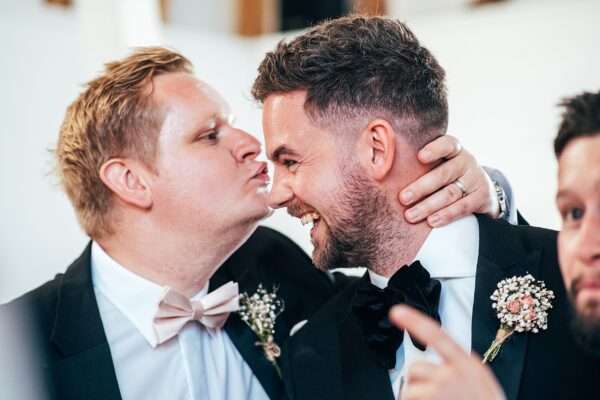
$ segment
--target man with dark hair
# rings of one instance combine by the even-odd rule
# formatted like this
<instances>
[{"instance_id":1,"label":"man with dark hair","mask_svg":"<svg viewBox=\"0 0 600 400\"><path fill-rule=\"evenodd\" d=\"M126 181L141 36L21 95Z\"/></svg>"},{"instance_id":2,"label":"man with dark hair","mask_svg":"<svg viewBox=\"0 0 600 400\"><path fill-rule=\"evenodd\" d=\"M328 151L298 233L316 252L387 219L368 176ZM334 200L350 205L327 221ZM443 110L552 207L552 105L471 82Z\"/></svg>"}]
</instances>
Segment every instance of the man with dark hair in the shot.
<instances>
[{"instance_id":1,"label":"man with dark hair","mask_svg":"<svg viewBox=\"0 0 600 400\"><path fill-rule=\"evenodd\" d=\"M502 280L532 276L535 284L552 290L554 296L546 327L543 314L535 314L535 320L540 319L541 332L516 333L504 342L499 353L489 362L508 399L589 398L594 392L591 377L597 374L596 366L579 350L570 334L562 329L568 318L568 306L557 264L555 232L539 228L517 227L465 212L465 217L442 228L432 228L426 223L411 224L395 198L397 189L429 172L433 166L420 164L416 155L420 146L446 133L448 111L444 69L402 22L378 17L345 17L320 24L289 42L282 42L262 61L252 94L264 105L263 122L267 151L276 168L270 199L272 207L286 207L289 213L313 225L310 235L314 245L313 262L320 268L365 266L369 271L334 297L291 337L282 357L287 394L291 399L396 399L402 390L406 366L417 360L427 369L434 367L439 354L390 324L387 311L395 303L407 304L440 321L443 329L466 351L483 354L499 335L500 321L489 298ZM512 304L510 312L530 322L532 315L519 314L521 303ZM460 179L459 189L469 191L470 181ZM533 304L518 297L525 302L522 310L530 310Z\"/></svg>"},{"instance_id":2,"label":"man with dark hair","mask_svg":"<svg viewBox=\"0 0 600 400\"><path fill-rule=\"evenodd\" d=\"M574 311L573 328L579 343L593 355L600 358L600 92L592 93L586 92L574 97L566 99L560 105L565 108L559 131L554 143L555 154L558 160L558 191L556 197L556 203L562 219L562 227L558 237L559 258L562 272Z\"/></svg>"},{"instance_id":3,"label":"man with dark hair","mask_svg":"<svg viewBox=\"0 0 600 400\"><path fill-rule=\"evenodd\" d=\"M562 219L562 227L558 237L559 259L563 277L574 314L571 325L577 341L588 353L600 361L600 111L600 92L591 93L587 92L560 102L564 110L560 127L554 143L555 153L559 163L557 206ZM436 398L468 400L484 399L503 399L503 394L490 370L475 357L468 355L429 318L416 310L405 306L396 306L391 313L391 320L398 328L406 330L423 342L436 349L443 359L442 365L437 366L413 364L406 374L410 389L403 393L403 399L422 400Z\"/></svg>"},{"instance_id":4,"label":"man with dark hair","mask_svg":"<svg viewBox=\"0 0 600 400\"><path fill-rule=\"evenodd\" d=\"M562 119L557 135L554 141L554 148L555 154L560 164L560 157L568 144L580 138L595 138L600 132L600 93L585 92L570 98L565 99L558 105L564 108Z\"/></svg>"}]
</instances>

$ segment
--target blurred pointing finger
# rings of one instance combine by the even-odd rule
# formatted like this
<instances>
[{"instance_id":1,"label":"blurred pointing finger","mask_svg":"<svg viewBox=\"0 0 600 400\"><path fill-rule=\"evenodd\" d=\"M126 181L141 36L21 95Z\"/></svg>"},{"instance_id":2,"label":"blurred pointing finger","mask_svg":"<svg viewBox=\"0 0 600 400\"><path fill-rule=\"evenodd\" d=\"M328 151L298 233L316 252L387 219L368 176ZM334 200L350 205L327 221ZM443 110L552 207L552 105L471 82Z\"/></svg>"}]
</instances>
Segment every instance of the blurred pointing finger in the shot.
<instances>
[{"instance_id":1,"label":"blurred pointing finger","mask_svg":"<svg viewBox=\"0 0 600 400\"><path fill-rule=\"evenodd\" d=\"M390 320L398 327L406 330L419 341L433 348L445 361L456 361L464 358L468 356L441 328L437 322L414 309L404 305L399 305L392 308L390 315Z\"/></svg>"}]
</instances>

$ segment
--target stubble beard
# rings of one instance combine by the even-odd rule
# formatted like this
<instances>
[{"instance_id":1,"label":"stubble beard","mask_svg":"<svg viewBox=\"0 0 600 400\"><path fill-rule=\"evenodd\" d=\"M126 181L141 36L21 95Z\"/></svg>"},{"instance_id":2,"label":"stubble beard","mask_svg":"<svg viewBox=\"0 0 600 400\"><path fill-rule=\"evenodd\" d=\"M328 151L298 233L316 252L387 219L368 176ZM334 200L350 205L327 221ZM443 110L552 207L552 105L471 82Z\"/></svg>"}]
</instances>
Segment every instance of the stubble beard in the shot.
<instances>
[{"instance_id":1,"label":"stubble beard","mask_svg":"<svg viewBox=\"0 0 600 400\"><path fill-rule=\"evenodd\" d=\"M335 198L336 207L330 215L329 224L325 226L326 230L324 243L315 246L313 254L313 262L320 270L329 270L337 268L365 267L380 273L378 266L387 265L386 260L393 258L394 253L398 253L399 249L392 244L409 240L407 233L398 227L404 223L397 210L393 210L386 195L366 177L359 167L355 165L343 173L339 193Z\"/></svg>"},{"instance_id":2,"label":"stubble beard","mask_svg":"<svg viewBox=\"0 0 600 400\"><path fill-rule=\"evenodd\" d=\"M571 308L573 315L571 323L571 328L575 338L579 345L588 353L595 357L600 357L600 303L596 302L585 305L589 310L585 311L578 309L575 301L578 289L578 279L575 279L571 285L569 293Z\"/></svg>"}]
</instances>

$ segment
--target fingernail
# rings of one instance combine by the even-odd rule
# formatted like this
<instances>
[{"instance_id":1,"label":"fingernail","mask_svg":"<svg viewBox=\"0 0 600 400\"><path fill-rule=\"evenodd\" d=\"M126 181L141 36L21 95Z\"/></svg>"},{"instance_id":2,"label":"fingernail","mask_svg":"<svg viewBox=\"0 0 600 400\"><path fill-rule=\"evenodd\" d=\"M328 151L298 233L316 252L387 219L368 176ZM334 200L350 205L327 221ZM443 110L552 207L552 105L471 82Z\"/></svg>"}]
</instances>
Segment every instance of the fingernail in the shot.
<instances>
[{"instance_id":1,"label":"fingernail","mask_svg":"<svg viewBox=\"0 0 600 400\"><path fill-rule=\"evenodd\" d=\"M413 201L412 200L414 196L414 193L411 191L406 191L401 194L401 200L402 200L404 204L408 204Z\"/></svg>"},{"instance_id":2,"label":"fingernail","mask_svg":"<svg viewBox=\"0 0 600 400\"><path fill-rule=\"evenodd\" d=\"M403 310L404 312L404 307L401 306L403 305L397 304L394 306L393 306L391 310L390 310L392 314L398 314L399 312L401 315Z\"/></svg>"},{"instance_id":3,"label":"fingernail","mask_svg":"<svg viewBox=\"0 0 600 400\"><path fill-rule=\"evenodd\" d=\"M406 211L406 217L410 222L417 220L419 215L419 210L415 208L413 208Z\"/></svg>"},{"instance_id":4,"label":"fingernail","mask_svg":"<svg viewBox=\"0 0 600 400\"><path fill-rule=\"evenodd\" d=\"M401 318L406 314L407 308L405 305L396 305L392 307L390 311L390 315L394 315L395 317L399 317Z\"/></svg>"},{"instance_id":5,"label":"fingernail","mask_svg":"<svg viewBox=\"0 0 600 400\"><path fill-rule=\"evenodd\" d=\"M429 217L429 222L432 227L436 227L440 224L441 220L440 216L436 214L433 215Z\"/></svg>"},{"instance_id":6,"label":"fingernail","mask_svg":"<svg viewBox=\"0 0 600 400\"><path fill-rule=\"evenodd\" d=\"M431 155L432 157L431 151L427 150L422 150L420 154L421 158L422 161L426 162L430 161Z\"/></svg>"}]
</instances>

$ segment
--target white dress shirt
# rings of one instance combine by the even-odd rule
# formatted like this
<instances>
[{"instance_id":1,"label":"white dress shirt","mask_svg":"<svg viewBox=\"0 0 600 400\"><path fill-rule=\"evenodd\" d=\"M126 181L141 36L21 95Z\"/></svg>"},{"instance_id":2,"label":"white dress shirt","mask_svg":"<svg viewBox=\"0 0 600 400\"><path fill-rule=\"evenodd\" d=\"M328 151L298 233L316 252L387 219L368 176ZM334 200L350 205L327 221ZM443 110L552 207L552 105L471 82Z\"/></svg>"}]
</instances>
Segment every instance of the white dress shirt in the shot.
<instances>
[{"instance_id":1,"label":"white dress shirt","mask_svg":"<svg viewBox=\"0 0 600 400\"><path fill-rule=\"evenodd\" d=\"M102 321L110 349L117 379L123 400L167 399L172 400L207 400L268 399L267 394L224 330L209 332L198 322L189 322L176 337L158 346L152 324L157 305L163 292L162 287L135 274L120 265L107 254L95 241L92 245L92 281ZM197 300L208 292L208 284L192 298Z\"/></svg>"},{"instance_id":2,"label":"white dress shirt","mask_svg":"<svg viewBox=\"0 0 600 400\"><path fill-rule=\"evenodd\" d=\"M470 215L446 226L432 229L414 260L419 260L424 268L430 273L431 277L440 281L441 285L440 301L438 310L443 330L459 344L467 352L471 352L471 340L472 314L474 299L476 269L479 249L479 227L476 218ZM415 347L406 331L403 342L396 354L396 367L390 370L390 377L395 398L397 399L406 366L417 359L425 359L431 361L440 361L439 357L432 349L428 348L424 352ZM380 288L385 288L390 280L369 270L370 280L374 285Z\"/></svg>"}]
</instances>

